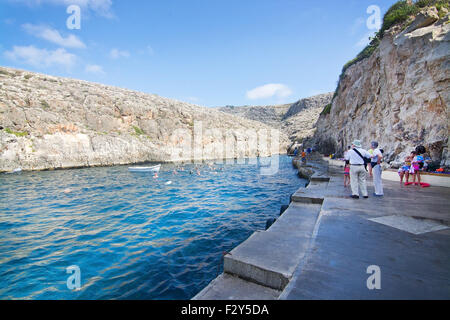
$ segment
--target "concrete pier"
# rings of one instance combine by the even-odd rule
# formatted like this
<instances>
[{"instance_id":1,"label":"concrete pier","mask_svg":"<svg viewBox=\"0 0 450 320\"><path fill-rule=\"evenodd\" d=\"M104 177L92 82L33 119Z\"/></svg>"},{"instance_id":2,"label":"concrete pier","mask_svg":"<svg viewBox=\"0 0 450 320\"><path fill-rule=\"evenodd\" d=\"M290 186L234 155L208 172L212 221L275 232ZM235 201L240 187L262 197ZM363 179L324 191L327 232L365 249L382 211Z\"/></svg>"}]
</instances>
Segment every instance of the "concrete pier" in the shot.
<instances>
[{"instance_id":1,"label":"concrete pier","mask_svg":"<svg viewBox=\"0 0 450 320\"><path fill-rule=\"evenodd\" d=\"M224 258L224 272L193 299L402 299L450 299L450 212L448 205L450 198L450 189L439 187L421 188L417 186L406 187L392 181L384 181L385 194L383 198L372 197L373 187L369 179L369 199L350 199L350 188L343 188L342 168L325 165L323 161L307 165L315 169L307 188L301 188L292 195L292 202L289 207L268 230L256 232ZM369 266L376 266L380 269L381 288L370 290L366 284L371 274L367 272Z\"/></svg>"}]
</instances>

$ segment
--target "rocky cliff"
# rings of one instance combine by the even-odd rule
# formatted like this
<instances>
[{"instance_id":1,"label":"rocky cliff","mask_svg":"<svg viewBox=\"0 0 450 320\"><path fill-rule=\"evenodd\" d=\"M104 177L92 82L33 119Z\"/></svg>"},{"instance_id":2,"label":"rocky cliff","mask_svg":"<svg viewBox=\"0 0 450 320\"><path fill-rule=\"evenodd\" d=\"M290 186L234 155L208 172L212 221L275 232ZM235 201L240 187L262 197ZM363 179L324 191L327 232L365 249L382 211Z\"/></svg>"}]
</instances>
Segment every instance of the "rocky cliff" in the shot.
<instances>
[{"instance_id":1,"label":"rocky cliff","mask_svg":"<svg viewBox=\"0 0 450 320\"><path fill-rule=\"evenodd\" d=\"M227 106L218 108L220 111L231 114L241 117L264 123L275 128L280 128L283 119L285 115L290 108L291 104L285 104L283 105L278 105L256 106Z\"/></svg>"},{"instance_id":2,"label":"rocky cliff","mask_svg":"<svg viewBox=\"0 0 450 320\"><path fill-rule=\"evenodd\" d=\"M242 107L228 106L219 108L221 111L264 123L280 130L287 135L292 142L297 141L301 141L306 138L313 136L315 130L314 125L318 119L320 114L324 107L331 102L333 93L326 93L303 99L291 104L268 106L240 106Z\"/></svg>"},{"instance_id":3,"label":"rocky cliff","mask_svg":"<svg viewBox=\"0 0 450 320\"><path fill-rule=\"evenodd\" d=\"M343 73L333 102L323 113L317 123L317 129L313 143L340 153L354 139L361 139L367 149L371 141L378 140L385 153L386 161L397 165L416 145L424 145L434 160L441 160L443 165L450 166L449 139L450 65L450 25L448 11L443 7L439 13L435 7L428 7L409 19L406 25L396 25L386 31L378 46L370 56L352 65Z\"/></svg>"},{"instance_id":4,"label":"rocky cliff","mask_svg":"<svg viewBox=\"0 0 450 320\"><path fill-rule=\"evenodd\" d=\"M56 77L7 68L0 68L0 172L21 168L25 170L35 170L135 163L151 161L182 161L262 156L286 151L287 139L282 133L277 140L277 133L270 127L261 123L238 117L215 110L157 96L109 86L77 80Z\"/></svg>"}]
</instances>

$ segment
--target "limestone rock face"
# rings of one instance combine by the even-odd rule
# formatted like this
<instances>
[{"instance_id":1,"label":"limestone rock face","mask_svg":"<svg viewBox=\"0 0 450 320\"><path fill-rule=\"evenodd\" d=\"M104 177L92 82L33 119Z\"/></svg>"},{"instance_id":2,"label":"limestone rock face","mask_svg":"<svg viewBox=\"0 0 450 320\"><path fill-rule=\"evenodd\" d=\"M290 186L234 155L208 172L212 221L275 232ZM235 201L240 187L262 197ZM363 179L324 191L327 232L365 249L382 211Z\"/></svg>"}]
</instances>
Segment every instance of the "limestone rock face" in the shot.
<instances>
[{"instance_id":1,"label":"limestone rock face","mask_svg":"<svg viewBox=\"0 0 450 320\"><path fill-rule=\"evenodd\" d=\"M418 145L425 145L433 160L441 160L443 164L450 166L449 141L450 65L450 26L448 13L444 18L437 20L432 12L422 13L415 18L420 20L412 23L410 28L400 33L393 28L387 32L372 56L359 62L347 69L340 84L337 97L333 101L330 113L319 118L314 141L317 145L333 145L338 153L342 153L343 149L355 139L361 139L365 147L369 149L370 141L378 140L385 153L386 161L391 163L402 161L406 155Z\"/></svg>"},{"instance_id":2,"label":"limestone rock face","mask_svg":"<svg viewBox=\"0 0 450 320\"><path fill-rule=\"evenodd\" d=\"M307 109L311 109L322 108L332 101L331 100L333 93L326 93L299 100L291 105L286 113L283 118L285 120L289 118L297 115L303 111ZM319 110L322 111L322 109Z\"/></svg>"},{"instance_id":3,"label":"limestone rock face","mask_svg":"<svg viewBox=\"0 0 450 320\"><path fill-rule=\"evenodd\" d=\"M291 104L268 106L244 106L238 107L230 106L219 108L221 111L264 123L280 130L286 134L292 142L296 141L300 141L306 138L313 136L315 130L314 125L318 119L320 114L324 107L331 102L333 93L326 93L303 99Z\"/></svg>"},{"instance_id":4,"label":"limestone rock face","mask_svg":"<svg viewBox=\"0 0 450 320\"><path fill-rule=\"evenodd\" d=\"M283 104L285 105L251 106L230 106L220 107L219 110L224 112L245 118L264 123L275 128L280 128L282 122L285 115L288 111L292 104Z\"/></svg>"},{"instance_id":5,"label":"limestone rock face","mask_svg":"<svg viewBox=\"0 0 450 320\"><path fill-rule=\"evenodd\" d=\"M439 20L439 16L438 11L435 7L431 7L421 11L415 18L411 25L406 29L405 33L409 33L417 29L429 26Z\"/></svg>"},{"instance_id":6,"label":"limestone rock face","mask_svg":"<svg viewBox=\"0 0 450 320\"><path fill-rule=\"evenodd\" d=\"M325 106L330 103L333 95L333 93L328 93L324 94L318 95L309 98L303 99L291 105L291 106L283 119L282 126L283 132L286 132L291 141L303 141L303 140L313 136L315 132L315 124Z\"/></svg>"},{"instance_id":7,"label":"limestone rock face","mask_svg":"<svg viewBox=\"0 0 450 320\"><path fill-rule=\"evenodd\" d=\"M34 170L137 163L151 161L183 161L265 156L286 151L288 141L286 136L277 132L265 124L238 117L215 110L157 96L109 86L77 80L56 77L8 68L0 68L0 172L21 168L25 170Z\"/></svg>"}]
</instances>

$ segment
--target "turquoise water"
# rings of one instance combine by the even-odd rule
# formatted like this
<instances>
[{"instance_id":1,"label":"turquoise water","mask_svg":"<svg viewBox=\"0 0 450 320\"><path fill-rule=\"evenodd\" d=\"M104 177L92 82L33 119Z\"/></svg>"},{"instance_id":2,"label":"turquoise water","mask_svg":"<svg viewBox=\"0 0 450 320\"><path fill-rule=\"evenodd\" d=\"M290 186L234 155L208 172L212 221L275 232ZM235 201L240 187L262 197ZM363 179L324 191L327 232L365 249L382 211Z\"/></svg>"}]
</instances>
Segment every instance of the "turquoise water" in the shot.
<instances>
[{"instance_id":1,"label":"turquoise water","mask_svg":"<svg viewBox=\"0 0 450 320\"><path fill-rule=\"evenodd\" d=\"M289 158L282 155L277 175L260 176L260 164L215 164L215 170L206 165L199 165L201 175L189 174L195 165L185 165L185 171L174 174L175 165L163 165L158 178L154 179L151 173L132 173L124 166L93 168L0 175L0 299L190 299L221 272L222 252L229 251L246 239L257 229L263 229L268 218L277 216L281 205L289 203L289 195L306 183L298 178ZM73 291L68 289L66 267L78 265L81 272L81 288Z\"/></svg>"}]
</instances>

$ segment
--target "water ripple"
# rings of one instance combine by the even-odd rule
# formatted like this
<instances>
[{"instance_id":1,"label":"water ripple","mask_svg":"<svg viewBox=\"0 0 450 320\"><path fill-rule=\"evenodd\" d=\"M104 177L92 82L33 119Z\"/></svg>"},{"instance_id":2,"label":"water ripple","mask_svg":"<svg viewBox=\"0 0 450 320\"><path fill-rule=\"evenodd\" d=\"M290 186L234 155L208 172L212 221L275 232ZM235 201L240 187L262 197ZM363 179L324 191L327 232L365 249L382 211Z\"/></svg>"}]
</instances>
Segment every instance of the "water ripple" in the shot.
<instances>
[{"instance_id":1,"label":"water ripple","mask_svg":"<svg viewBox=\"0 0 450 320\"><path fill-rule=\"evenodd\" d=\"M175 165L164 165L157 180L151 174L129 173L126 166L25 173L14 175L0 175L0 299L188 299L197 293L220 272L222 253L231 250L258 229L263 229L267 218L277 216L280 206L289 202L289 195L305 183L297 177L288 157L280 157L280 171L274 176L260 176L258 165L240 164L214 164L216 173L206 165L198 165L202 175L189 174L195 165L185 165L185 171L174 174ZM81 270L82 289L71 291L66 286L67 276L66 267L77 264ZM63 192L70 188L70 193ZM174 183L166 185L169 180Z\"/></svg>"}]
</instances>

